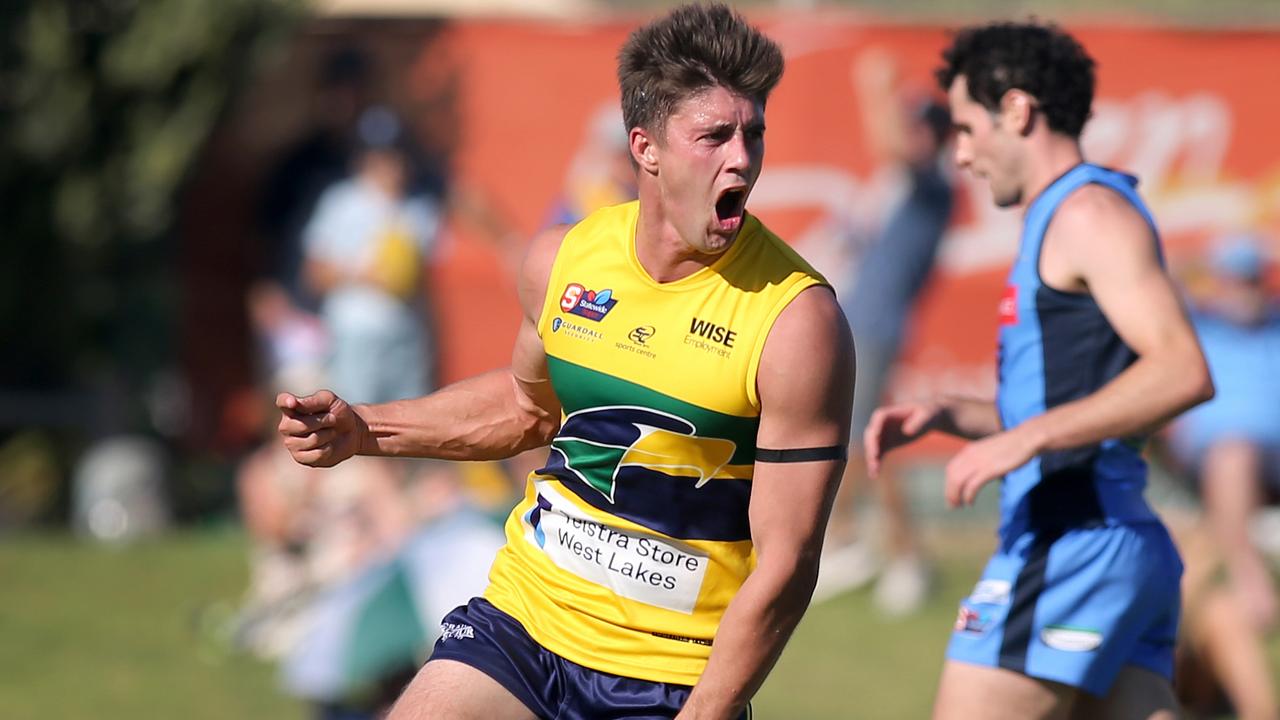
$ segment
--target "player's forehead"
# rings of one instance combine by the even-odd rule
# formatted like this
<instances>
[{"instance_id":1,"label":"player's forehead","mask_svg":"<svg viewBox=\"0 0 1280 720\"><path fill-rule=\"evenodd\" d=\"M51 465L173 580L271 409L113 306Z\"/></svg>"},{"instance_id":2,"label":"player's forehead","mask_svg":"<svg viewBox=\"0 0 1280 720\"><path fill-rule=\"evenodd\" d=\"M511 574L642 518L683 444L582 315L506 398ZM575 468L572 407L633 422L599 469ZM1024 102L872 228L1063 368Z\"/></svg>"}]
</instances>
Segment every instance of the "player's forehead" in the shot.
<instances>
[{"instance_id":1,"label":"player's forehead","mask_svg":"<svg viewBox=\"0 0 1280 720\"><path fill-rule=\"evenodd\" d=\"M949 104L954 115L959 112L971 112L982 109L981 105L971 96L967 77L963 74L955 76L947 92Z\"/></svg>"},{"instance_id":2,"label":"player's forehead","mask_svg":"<svg viewBox=\"0 0 1280 720\"><path fill-rule=\"evenodd\" d=\"M668 119L669 127L702 128L727 125L748 127L764 125L764 108L760 102L723 86L716 85L695 90L687 94L677 102Z\"/></svg>"}]
</instances>

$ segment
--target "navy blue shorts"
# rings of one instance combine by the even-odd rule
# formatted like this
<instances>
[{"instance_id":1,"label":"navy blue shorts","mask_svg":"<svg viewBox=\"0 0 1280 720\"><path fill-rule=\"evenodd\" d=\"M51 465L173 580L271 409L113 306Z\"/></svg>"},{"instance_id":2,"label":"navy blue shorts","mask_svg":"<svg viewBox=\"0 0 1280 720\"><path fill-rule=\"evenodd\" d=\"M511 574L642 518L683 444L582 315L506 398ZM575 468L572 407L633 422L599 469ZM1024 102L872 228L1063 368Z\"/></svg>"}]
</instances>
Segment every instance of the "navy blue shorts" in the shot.
<instances>
[{"instance_id":1,"label":"navy blue shorts","mask_svg":"<svg viewBox=\"0 0 1280 720\"><path fill-rule=\"evenodd\" d=\"M442 659L457 661L478 669L498 682L543 720L669 720L677 714L692 690L690 686L633 679L593 670L567 660L543 648L527 634L520 623L482 598L475 598L446 615L441 624L441 634L428 661ZM740 720L750 720L749 709Z\"/></svg>"}]
</instances>

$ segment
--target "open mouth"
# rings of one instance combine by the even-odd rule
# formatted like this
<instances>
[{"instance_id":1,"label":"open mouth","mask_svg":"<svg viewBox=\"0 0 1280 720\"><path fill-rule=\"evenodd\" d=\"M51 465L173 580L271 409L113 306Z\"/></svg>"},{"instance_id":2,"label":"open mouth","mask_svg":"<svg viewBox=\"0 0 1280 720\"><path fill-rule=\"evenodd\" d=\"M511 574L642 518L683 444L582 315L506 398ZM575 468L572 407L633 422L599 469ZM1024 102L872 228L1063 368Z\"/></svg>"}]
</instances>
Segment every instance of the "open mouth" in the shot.
<instances>
[{"instance_id":1,"label":"open mouth","mask_svg":"<svg viewBox=\"0 0 1280 720\"><path fill-rule=\"evenodd\" d=\"M715 210L718 223L722 230L735 230L740 225L745 208L745 203L747 195L745 188L739 187L728 189L722 192L715 204Z\"/></svg>"}]
</instances>

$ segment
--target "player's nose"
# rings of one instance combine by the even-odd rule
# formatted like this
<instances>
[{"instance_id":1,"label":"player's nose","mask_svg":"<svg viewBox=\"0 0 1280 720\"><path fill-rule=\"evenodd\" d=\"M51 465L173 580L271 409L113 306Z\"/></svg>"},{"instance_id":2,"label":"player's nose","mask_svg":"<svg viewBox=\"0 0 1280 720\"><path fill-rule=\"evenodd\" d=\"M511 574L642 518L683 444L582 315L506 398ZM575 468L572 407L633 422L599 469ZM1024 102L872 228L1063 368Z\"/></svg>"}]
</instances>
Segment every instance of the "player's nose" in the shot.
<instances>
[{"instance_id":1,"label":"player's nose","mask_svg":"<svg viewBox=\"0 0 1280 720\"><path fill-rule=\"evenodd\" d=\"M968 142L958 137L954 145L954 159L957 166L962 169L968 169L972 162L973 158L973 154Z\"/></svg>"},{"instance_id":2,"label":"player's nose","mask_svg":"<svg viewBox=\"0 0 1280 720\"><path fill-rule=\"evenodd\" d=\"M725 144L725 169L732 172L745 174L750 167L752 159L750 146L743 132L739 131Z\"/></svg>"}]
</instances>

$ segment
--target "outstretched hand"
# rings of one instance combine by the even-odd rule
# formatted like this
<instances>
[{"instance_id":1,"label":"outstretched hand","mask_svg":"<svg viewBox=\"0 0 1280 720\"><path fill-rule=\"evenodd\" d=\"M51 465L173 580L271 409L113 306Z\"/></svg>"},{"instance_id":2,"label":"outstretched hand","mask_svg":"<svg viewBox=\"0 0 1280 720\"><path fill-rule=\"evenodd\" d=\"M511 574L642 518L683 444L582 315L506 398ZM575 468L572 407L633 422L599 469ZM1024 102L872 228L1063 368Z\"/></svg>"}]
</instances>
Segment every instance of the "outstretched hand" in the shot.
<instances>
[{"instance_id":1,"label":"outstretched hand","mask_svg":"<svg viewBox=\"0 0 1280 720\"><path fill-rule=\"evenodd\" d=\"M922 436L933 428L942 410L938 404L917 402L879 408L873 413L864 432L863 441L868 473L873 477L878 476L884 455L896 448L906 445Z\"/></svg>"},{"instance_id":2,"label":"outstretched hand","mask_svg":"<svg viewBox=\"0 0 1280 720\"><path fill-rule=\"evenodd\" d=\"M280 393L276 399L276 405L283 413L277 429L284 439L284 444L296 462L313 467L331 467L353 456L359 449L361 436L365 429L364 422L349 404L328 390L321 390L311 395L299 397L289 393Z\"/></svg>"},{"instance_id":3,"label":"outstretched hand","mask_svg":"<svg viewBox=\"0 0 1280 720\"><path fill-rule=\"evenodd\" d=\"M950 508L972 505L982 487L1030 461L1038 452L1037 446L1026 434L1015 428L967 444L946 466L945 497Z\"/></svg>"}]
</instances>

